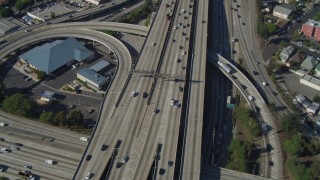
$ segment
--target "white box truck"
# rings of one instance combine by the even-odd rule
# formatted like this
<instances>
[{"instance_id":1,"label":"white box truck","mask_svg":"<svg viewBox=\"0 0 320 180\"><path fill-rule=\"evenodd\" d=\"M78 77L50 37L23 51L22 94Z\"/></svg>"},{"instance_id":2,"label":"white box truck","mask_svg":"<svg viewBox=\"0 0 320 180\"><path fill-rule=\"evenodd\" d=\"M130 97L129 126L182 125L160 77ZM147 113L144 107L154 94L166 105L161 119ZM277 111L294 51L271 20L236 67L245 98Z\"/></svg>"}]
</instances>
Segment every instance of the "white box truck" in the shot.
<instances>
[{"instance_id":1,"label":"white box truck","mask_svg":"<svg viewBox=\"0 0 320 180\"><path fill-rule=\"evenodd\" d=\"M248 98L250 101L254 101L254 97L250 95L249 94Z\"/></svg>"},{"instance_id":2,"label":"white box truck","mask_svg":"<svg viewBox=\"0 0 320 180\"><path fill-rule=\"evenodd\" d=\"M44 161L46 162L44 163L52 165L56 163L54 160L48 160L50 159Z\"/></svg>"},{"instance_id":3,"label":"white box truck","mask_svg":"<svg viewBox=\"0 0 320 180\"><path fill-rule=\"evenodd\" d=\"M80 137L80 140L83 141L88 142L89 141L89 137Z\"/></svg>"},{"instance_id":4,"label":"white box truck","mask_svg":"<svg viewBox=\"0 0 320 180\"><path fill-rule=\"evenodd\" d=\"M3 127L9 125L6 123L1 122L0 125L1 126Z\"/></svg>"}]
</instances>

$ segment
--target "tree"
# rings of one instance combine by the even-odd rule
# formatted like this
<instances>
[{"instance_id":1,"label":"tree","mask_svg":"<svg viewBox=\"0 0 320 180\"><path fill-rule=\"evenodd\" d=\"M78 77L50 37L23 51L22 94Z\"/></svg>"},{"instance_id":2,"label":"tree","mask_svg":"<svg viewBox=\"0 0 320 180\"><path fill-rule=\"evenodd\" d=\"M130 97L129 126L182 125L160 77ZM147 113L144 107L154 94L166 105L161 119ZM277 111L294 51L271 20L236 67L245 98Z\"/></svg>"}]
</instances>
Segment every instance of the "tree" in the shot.
<instances>
[{"instance_id":1,"label":"tree","mask_svg":"<svg viewBox=\"0 0 320 180\"><path fill-rule=\"evenodd\" d=\"M281 127L285 133L289 134L293 134L297 132L300 128L299 115L298 113L292 113L284 115L281 119L282 119L281 122Z\"/></svg>"},{"instance_id":2,"label":"tree","mask_svg":"<svg viewBox=\"0 0 320 180\"><path fill-rule=\"evenodd\" d=\"M1 17L9 17L13 15L14 13L12 9L10 8L2 8L1 7L0 12Z\"/></svg>"},{"instance_id":3,"label":"tree","mask_svg":"<svg viewBox=\"0 0 320 180\"><path fill-rule=\"evenodd\" d=\"M53 119L53 124L56 125L60 125L60 126L64 124L65 119L65 115L64 111L60 111L56 113L55 112Z\"/></svg>"},{"instance_id":4,"label":"tree","mask_svg":"<svg viewBox=\"0 0 320 180\"><path fill-rule=\"evenodd\" d=\"M4 100L5 94L5 88L6 90L5 84L1 83L0 84L0 103Z\"/></svg>"},{"instance_id":5,"label":"tree","mask_svg":"<svg viewBox=\"0 0 320 180\"><path fill-rule=\"evenodd\" d=\"M53 12L50 13L50 18L53 19L56 17L55 13Z\"/></svg>"},{"instance_id":6,"label":"tree","mask_svg":"<svg viewBox=\"0 0 320 180\"><path fill-rule=\"evenodd\" d=\"M31 0L20 0L16 2L15 6L17 10L22 10L33 4L33 1Z\"/></svg>"},{"instance_id":7,"label":"tree","mask_svg":"<svg viewBox=\"0 0 320 180\"><path fill-rule=\"evenodd\" d=\"M319 179L320 175L320 162L316 161L314 162L313 162L308 170L309 174L311 179Z\"/></svg>"},{"instance_id":8,"label":"tree","mask_svg":"<svg viewBox=\"0 0 320 180\"><path fill-rule=\"evenodd\" d=\"M315 21L320 21L320 12L316 14L314 18Z\"/></svg>"},{"instance_id":9,"label":"tree","mask_svg":"<svg viewBox=\"0 0 320 180\"><path fill-rule=\"evenodd\" d=\"M0 180L11 180L9 178L2 176L0 176Z\"/></svg>"},{"instance_id":10,"label":"tree","mask_svg":"<svg viewBox=\"0 0 320 180\"><path fill-rule=\"evenodd\" d=\"M277 29L276 25L275 25L272 23L266 23L266 26L268 30L269 35L275 33Z\"/></svg>"},{"instance_id":11,"label":"tree","mask_svg":"<svg viewBox=\"0 0 320 180\"><path fill-rule=\"evenodd\" d=\"M74 110L76 111L71 111L68 115L67 117L68 121L68 125L71 126L75 125L78 126L82 126L84 122L83 116L80 110Z\"/></svg>"},{"instance_id":12,"label":"tree","mask_svg":"<svg viewBox=\"0 0 320 180\"><path fill-rule=\"evenodd\" d=\"M289 45L288 44L286 41L281 41L280 43L280 47L283 48Z\"/></svg>"},{"instance_id":13,"label":"tree","mask_svg":"<svg viewBox=\"0 0 320 180\"><path fill-rule=\"evenodd\" d=\"M297 156L301 153L303 152L303 148L301 144L301 140L299 136L297 135L293 135L292 138L289 139L284 142L284 148L288 155L293 156Z\"/></svg>"},{"instance_id":14,"label":"tree","mask_svg":"<svg viewBox=\"0 0 320 180\"><path fill-rule=\"evenodd\" d=\"M268 37L268 33L269 35L268 29L264 23L260 21L258 21L257 26L257 32L263 39L267 39Z\"/></svg>"},{"instance_id":15,"label":"tree","mask_svg":"<svg viewBox=\"0 0 320 180\"><path fill-rule=\"evenodd\" d=\"M313 99L313 101L319 103L320 101L320 96L318 95L316 95Z\"/></svg>"},{"instance_id":16,"label":"tree","mask_svg":"<svg viewBox=\"0 0 320 180\"><path fill-rule=\"evenodd\" d=\"M17 93L7 98L3 101L3 109L8 112L17 115L27 117L33 115L34 103L27 95Z\"/></svg>"},{"instance_id":17,"label":"tree","mask_svg":"<svg viewBox=\"0 0 320 180\"><path fill-rule=\"evenodd\" d=\"M51 112L42 112L39 117L40 121L46 123L48 123L52 124L53 122L53 113Z\"/></svg>"},{"instance_id":18,"label":"tree","mask_svg":"<svg viewBox=\"0 0 320 180\"><path fill-rule=\"evenodd\" d=\"M228 168L239 171L243 172L247 172L248 166L247 168L246 154L247 150L245 145L240 141L236 139L233 139L230 144L228 148L228 149L230 153L230 158L226 166Z\"/></svg>"}]
</instances>

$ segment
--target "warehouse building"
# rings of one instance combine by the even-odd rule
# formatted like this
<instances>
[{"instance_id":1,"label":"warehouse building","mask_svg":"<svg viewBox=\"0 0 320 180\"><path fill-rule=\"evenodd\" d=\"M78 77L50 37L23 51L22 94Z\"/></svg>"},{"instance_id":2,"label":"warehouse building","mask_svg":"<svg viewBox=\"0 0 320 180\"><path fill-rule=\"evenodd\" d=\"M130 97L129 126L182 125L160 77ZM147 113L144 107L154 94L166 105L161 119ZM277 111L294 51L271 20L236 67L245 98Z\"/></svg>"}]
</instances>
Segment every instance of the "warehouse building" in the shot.
<instances>
[{"instance_id":1,"label":"warehouse building","mask_svg":"<svg viewBox=\"0 0 320 180\"><path fill-rule=\"evenodd\" d=\"M44 22L52 18L60 16L73 12L74 11L58 4L54 4L52 5L47 5L47 7L43 8L38 7L29 12L27 12L27 15L33 18Z\"/></svg>"},{"instance_id":2,"label":"warehouse building","mask_svg":"<svg viewBox=\"0 0 320 180\"><path fill-rule=\"evenodd\" d=\"M108 82L109 78L107 78L104 76L97 73L91 69L85 68L83 68L77 72L77 78L86 83L91 87L95 89L102 89L107 82Z\"/></svg>"},{"instance_id":3,"label":"warehouse building","mask_svg":"<svg viewBox=\"0 0 320 180\"><path fill-rule=\"evenodd\" d=\"M104 71L110 64L110 63L104 60L102 60L100 61L89 68L90 69L98 73Z\"/></svg>"},{"instance_id":4,"label":"warehouse building","mask_svg":"<svg viewBox=\"0 0 320 180\"><path fill-rule=\"evenodd\" d=\"M57 40L53 42L44 44L40 46L34 48L30 50L19 56L19 59L27 64L31 67L38 70L46 72L47 74L51 73L64 65L69 64L75 61L82 62L91 60L95 54L91 51L86 48L79 42L74 38L69 38L65 40Z\"/></svg>"},{"instance_id":5,"label":"warehouse building","mask_svg":"<svg viewBox=\"0 0 320 180\"><path fill-rule=\"evenodd\" d=\"M12 18L2 18L4 19L0 19L0 35L5 35L20 28L20 25L23 23L20 23L16 20Z\"/></svg>"}]
</instances>

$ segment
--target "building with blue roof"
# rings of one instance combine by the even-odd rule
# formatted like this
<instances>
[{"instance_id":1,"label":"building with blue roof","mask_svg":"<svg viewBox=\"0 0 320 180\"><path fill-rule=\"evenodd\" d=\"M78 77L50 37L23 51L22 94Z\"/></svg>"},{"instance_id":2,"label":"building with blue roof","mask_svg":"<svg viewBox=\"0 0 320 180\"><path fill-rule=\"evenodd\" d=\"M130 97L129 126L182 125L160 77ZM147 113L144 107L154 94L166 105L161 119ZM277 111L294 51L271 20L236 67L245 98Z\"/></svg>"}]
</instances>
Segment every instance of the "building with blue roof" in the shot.
<instances>
[{"instance_id":1,"label":"building with blue roof","mask_svg":"<svg viewBox=\"0 0 320 180\"><path fill-rule=\"evenodd\" d=\"M81 68L77 73L77 78L83 81L89 85L89 86L94 88L96 89L100 89L108 82L109 78L107 78L104 76L99 74L91 69L87 68Z\"/></svg>"},{"instance_id":2,"label":"building with blue roof","mask_svg":"<svg viewBox=\"0 0 320 180\"><path fill-rule=\"evenodd\" d=\"M29 66L38 70L46 72L48 74L54 71L64 65L73 62L74 60L80 62L88 60L94 58L94 52L90 51L74 38L69 38L65 40L57 40L53 42L44 44L36 47L30 50L19 56L20 60L28 64Z\"/></svg>"}]
</instances>

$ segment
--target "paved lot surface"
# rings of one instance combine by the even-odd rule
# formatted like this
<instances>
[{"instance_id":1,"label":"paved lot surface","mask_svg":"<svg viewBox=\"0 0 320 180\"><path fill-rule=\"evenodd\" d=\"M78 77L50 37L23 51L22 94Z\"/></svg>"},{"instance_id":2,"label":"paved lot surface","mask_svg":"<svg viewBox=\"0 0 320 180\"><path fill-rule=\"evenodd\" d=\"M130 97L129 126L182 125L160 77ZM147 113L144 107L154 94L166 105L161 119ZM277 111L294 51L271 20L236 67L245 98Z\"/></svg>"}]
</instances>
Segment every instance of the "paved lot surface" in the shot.
<instances>
[{"instance_id":1,"label":"paved lot surface","mask_svg":"<svg viewBox=\"0 0 320 180\"><path fill-rule=\"evenodd\" d=\"M319 95L319 91L316 90L300 83L300 76L290 72L280 75L284 78L286 87L291 91L289 92L295 92L298 94L302 94L307 97L311 100L312 100L315 95Z\"/></svg>"}]
</instances>

